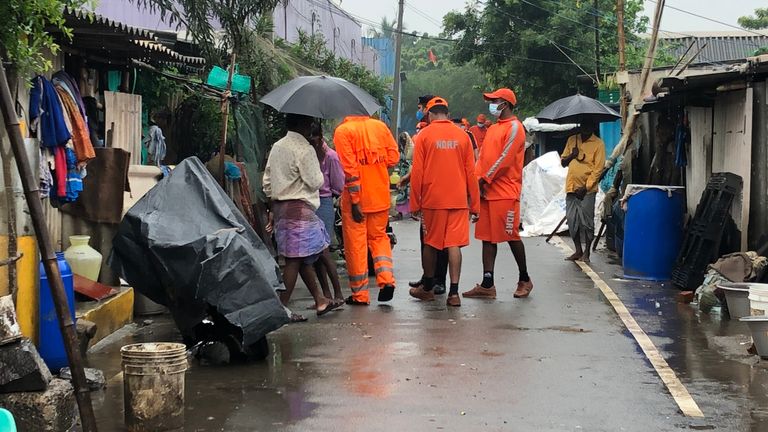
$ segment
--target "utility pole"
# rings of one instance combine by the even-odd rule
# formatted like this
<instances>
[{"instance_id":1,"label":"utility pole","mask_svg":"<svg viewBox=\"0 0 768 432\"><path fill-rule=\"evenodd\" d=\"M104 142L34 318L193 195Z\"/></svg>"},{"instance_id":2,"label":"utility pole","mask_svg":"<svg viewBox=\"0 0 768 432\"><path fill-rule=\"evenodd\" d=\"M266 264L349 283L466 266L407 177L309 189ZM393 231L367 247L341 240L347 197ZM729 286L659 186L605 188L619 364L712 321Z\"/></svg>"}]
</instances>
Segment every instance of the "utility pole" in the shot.
<instances>
[{"instance_id":1,"label":"utility pole","mask_svg":"<svg viewBox=\"0 0 768 432\"><path fill-rule=\"evenodd\" d=\"M404 0L399 0L397 26L395 37L395 67L393 91L393 104L392 102L393 112L391 118L391 130L394 136L397 137L398 130L400 102L400 90L401 80L400 76L401 66L401 49L403 24Z\"/></svg>"},{"instance_id":2,"label":"utility pole","mask_svg":"<svg viewBox=\"0 0 768 432\"><path fill-rule=\"evenodd\" d=\"M595 38L595 65L596 81L599 85L601 79L600 78L600 49L599 18L599 0L594 0L594 16Z\"/></svg>"},{"instance_id":3,"label":"utility pole","mask_svg":"<svg viewBox=\"0 0 768 432\"><path fill-rule=\"evenodd\" d=\"M626 72L626 59L624 17L624 0L617 0L616 3L617 29L618 39L619 73L622 74ZM622 117L622 125L626 124L627 116L628 102L625 97L626 89L626 84L622 83L620 86L620 104L621 108L620 112Z\"/></svg>"}]
</instances>

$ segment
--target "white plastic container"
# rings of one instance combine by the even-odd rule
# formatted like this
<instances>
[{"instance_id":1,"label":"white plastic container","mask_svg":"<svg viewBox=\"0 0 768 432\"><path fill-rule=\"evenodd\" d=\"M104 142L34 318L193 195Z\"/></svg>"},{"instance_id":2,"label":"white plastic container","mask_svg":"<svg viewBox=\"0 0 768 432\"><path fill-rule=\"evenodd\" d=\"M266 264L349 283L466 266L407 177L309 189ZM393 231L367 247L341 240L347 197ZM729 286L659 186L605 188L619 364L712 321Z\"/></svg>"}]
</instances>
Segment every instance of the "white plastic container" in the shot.
<instances>
[{"instance_id":1,"label":"white plastic container","mask_svg":"<svg viewBox=\"0 0 768 432\"><path fill-rule=\"evenodd\" d=\"M768 284L749 284L749 295L751 314L753 316L768 316Z\"/></svg>"}]
</instances>

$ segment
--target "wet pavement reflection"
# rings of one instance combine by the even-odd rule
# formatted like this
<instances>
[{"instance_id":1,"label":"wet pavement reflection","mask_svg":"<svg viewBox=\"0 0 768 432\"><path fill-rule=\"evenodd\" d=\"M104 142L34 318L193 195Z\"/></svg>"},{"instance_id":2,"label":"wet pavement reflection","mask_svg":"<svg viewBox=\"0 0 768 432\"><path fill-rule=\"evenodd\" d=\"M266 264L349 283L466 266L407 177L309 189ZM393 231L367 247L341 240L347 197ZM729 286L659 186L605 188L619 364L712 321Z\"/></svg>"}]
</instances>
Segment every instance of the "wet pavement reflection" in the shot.
<instances>
[{"instance_id":1,"label":"wet pavement reflection","mask_svg":"<svg viewBox=\"0 0 768 432\"><path fill-rule=\"evenodd\" d=\"M668 285L622 280L614 257L604 252L594 257L593 269L611 286L678 375L706 416L703 420L684 417L641 350L594 284L574 264L564 262L562 251L538 238L526 239L530 272L536 286L529 300L512 299L517 273L510 251L500 248L496 279L500 299L493 301L464 299L462 308L448 310L442 296L430 304L409 300L405 281L419 277L417 224L409 221L393 224L400 241L394 253L399 289L391 306L350 307L304 324L289 325L270 335L270 356L265 362L224 366L200 366L194 362L186 377L186 431L568 431L666 431L689 430L768 431L768 368L746 353L749 338L744 324L697 312L694 307L675 303L676 289ZM144 341L173 341L181 339L168 317L157 316L150 325L125 328L89 355L89 363L104 370L109 380L107 390L94 395L101 431L122 431L122 382L119 351L121 345ZM462 288L469 289L481 276L479 244L465 249ZM300 311L312 300L298 287L293 307Z\"/></svg>"}]
</instances>

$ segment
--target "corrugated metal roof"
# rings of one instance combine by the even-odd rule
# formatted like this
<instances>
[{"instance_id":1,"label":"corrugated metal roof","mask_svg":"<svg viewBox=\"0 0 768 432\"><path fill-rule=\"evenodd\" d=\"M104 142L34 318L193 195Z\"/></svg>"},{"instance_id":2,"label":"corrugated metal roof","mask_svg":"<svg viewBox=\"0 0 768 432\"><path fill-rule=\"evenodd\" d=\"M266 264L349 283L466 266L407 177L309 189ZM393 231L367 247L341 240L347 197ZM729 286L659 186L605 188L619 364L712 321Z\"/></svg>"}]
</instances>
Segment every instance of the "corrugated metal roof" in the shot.
<instances>
[{"instance_id":1,"label":"corrugated metal roof","mask_svg":"<svg viewBox=\"0 0 768 432\"><path fill-rule=\"evenodd\" d=\"M664 46L673 56L678 57L684 55L691 43L695 44L687 56L694 54L699 48L704 47L695 61L700 62L724 62L744 59L753 55L756 50L768 46L768 32L748 32L738 31L734 32L688 32L684 34L668 32L662 33L660 38Z\"/></svg>"},{"instance_id":2,"label":"corrugated metal roof","mask_svg":"<svg viewBox=\"0 0 768 432\"><path fill-rule=\"evenodd\" d=\"M198 66L205 64L205 60L200 57L183 55L175 51L172 46L167 46L150 30L127 25L104 16L82 9L65 8L64 18L66 19L66 26L72 29L73 36L71 40L62 39L60 44L84 51L95 56L109 61L113 60L117 62L132 59L165 63L179 63Z\"/></svg>"}]
</instances>

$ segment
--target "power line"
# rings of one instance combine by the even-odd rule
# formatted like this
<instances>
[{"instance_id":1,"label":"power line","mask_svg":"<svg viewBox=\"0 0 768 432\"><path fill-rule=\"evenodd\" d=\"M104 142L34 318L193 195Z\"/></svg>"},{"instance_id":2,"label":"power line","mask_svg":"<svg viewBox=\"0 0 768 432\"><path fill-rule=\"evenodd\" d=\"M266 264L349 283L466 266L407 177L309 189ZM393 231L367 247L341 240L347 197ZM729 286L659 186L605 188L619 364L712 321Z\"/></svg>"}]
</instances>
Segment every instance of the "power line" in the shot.
<instances>
[{"instance_id":1,"label":"power line","mask_svg":"<svg viewBox=\"0 0 768 432\"><path fill-rule=\"evenodd\" d=\"M432 17L427 13L417 8L410 3L411 2L406 1L405 4L406 6L419 15L440 28L442 28L442 22L439 21Z\"/></svg>"},{"instance_id":2,"label":"power line","mask_svg":"<svg viewBox=\"0 0 768 432\"><path fill-rule=\"evenodd\" d=\"M504 10L485 3L477 2L485 7L484 13L487 13L491 7L497 12L502 14L514 20L518 20L527 23L532 26L540 28L544 30L550 30L550 28L540 24L532 22L516 15L508 13ZM561 48L566 49L576 54L579 54L586 57L590 60L594 61L596 58L590 55L567 46L560 44L555 44L553 41L549 40L547 41ZM561 36L566 36L566 34L561 32L557 34Z\"/></svg>"},{"instance_id":3,"label":"power line","mask_svg":"<svg viewBox=\"0 0 768 432\"><path fill-rule=\"evenodd\" d=\"M765 34L754 31L735 25L701 15L687 10L666 4L665 7L671 9L693 16L702 19L706 20L736 29L754 34L760 36L765 37ZM646 0L656 4L658 0Z\"/></svg>"}]
</instances>

